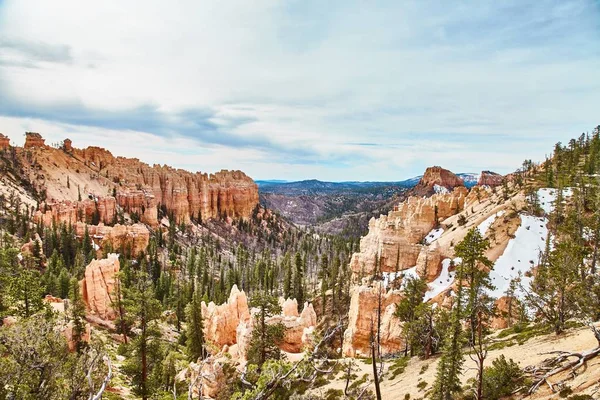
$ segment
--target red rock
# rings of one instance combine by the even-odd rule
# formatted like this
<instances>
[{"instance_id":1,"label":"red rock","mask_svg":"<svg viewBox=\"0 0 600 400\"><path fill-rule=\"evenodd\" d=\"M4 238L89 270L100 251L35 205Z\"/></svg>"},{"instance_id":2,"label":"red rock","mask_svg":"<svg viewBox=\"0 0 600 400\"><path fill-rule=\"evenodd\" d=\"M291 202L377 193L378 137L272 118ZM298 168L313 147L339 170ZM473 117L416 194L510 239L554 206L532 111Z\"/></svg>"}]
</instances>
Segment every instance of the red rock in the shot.
<instances>
[{"instance_id":1,"label":"red rock","mask_svg":"<svg viewBox=\"0 0 600 400\"><path fill-rule=\"evenodd\" d=\"M46 148L45 141L39 133L33 132L26 132L26 140L24 146L24 148L28 149L31 148Z\"/></svg>"},{"instance_id":2,"label":"red rock","mask_svg":"<svg viewBox=\"0 0 600 400\"><path fill-rule=\"evenodd\" d=\"M231 290L228 301L222 305L217 306L212 301L207 305L202 302L202 310L204 325L205 339L220 349L225 345L232 345L237 343L237 331L238 325L242 322L247 322L251 319L246 294L238 289L235 284Z\"/></svg>"},{"instance_id":3,"label":"red rock","mask_svg":"<svg viewBox=\"0 0 600 400\"><path fill-rule=\"evenodd\" d=\"M505 329L509 327L509 306L512 299L508 297L504 296L499 298L495 301L496 311L496 316L491 320L490 327L493 329ZM512 315L510 319L514 322L517 321L519 317L518 312L518 305L517 300L513 298L512 301Z\"/></svg>"},{"instance_id":4,"label":"red rock","mask_svg":"<svg viewBox=\"0 0 600 400\"><path fill-rule=\"evenodd\" d=\"M382 284L378 283L373 286L358 286L353 289L351 299L348 317L348 327L344 333L342 352L344 356L353 357L370 355L370 340L372 332L377 332L379 297L381 293L381 316L380 333L382 354L391 354L401 351L404 346L402 338L402 324L394 315L396 305L402 297L399 291L391 291L386 293Z\"/></svg>"},{"instance_id":5,"label":"red rock","mask_svg":"<svg viewBox=\"0 0 600 400\"><path fill-rule=\"evenodd\" d=\"M502 185L504 177L501 175L491 171L482 171L479 178L477 185L480 186L487 186L494 187Z\"/></svg>"},{"instance_id":6,"label":"red rock","mask_svg":"<svg viewBox=\"0 0 600 400\"><path fill-rule=\"evenodd\" d=\"M352 255L351 266L355 282L359 276L368 277L372 275L375 270L376 259L380 272L395 272L410 268L416 265L423 246L420 243L425 237L436 225L435 217L437 212L438 221L443 220L463 210L468 191L463 187L458 187L450 193L439 193L427 198L412 196L405 201L396 206L394 210L378 219L372 218L369 224L369 233L360 240L360 252Z\"/></svg>"},{"instance_id":7,"label":"red rock","mask_svg":"<svg viewBox=\"0 0 600 400\"><path fill-rule=\"evenodd\" d=\"M117 316L115 310L113 309L111 296L115 290L116 280L116 275L119 271L120 265L117 254L110 254L106 259L98 260L94 260L86 267L84 278L80 283L83 299L87 309L91 314L95 315L104 320L114 320Z\"/></svg>"},{"instance_id":8,"label":"red rock","mask_svg":"<svg viewBox=\"0 0 600 400\"><path fill-rule=\"evenodd\" d=\"M76 349L76 344L73 337L73 322L69 321L61 330L61 332L66 339L67 340L68 348L70 352L74 352ZM84 332L81 336L81 341L89 344L91 337L91 327L89 323L86 323Z\"/></svg>"},{"instance_id":9,"label":"red rock","mask_svg":"<svg viewBox=\"0 0 600 400\"><path fill-rule=\"evenodd\" d=\"M68 138L63 141L63 147L64 151L71 153L73 149L72 145L72 141Z\"/></svg>"},{"instance_id":10,"label":"red rock","mask_svg":"<svg viewBox=\"0 0 600 400\"><path fill-rule=\"evenodd\" d=\"M423 176L417 185L412 190L412 194L419 196L429 196L439 191L439 188L443 188L450 191L456 187L464 187L464 183L462 179L450 171L437 166L427 168Z\"/></svg>"},{"instance_id":11,"label":"red rock","mask_svg":"<svg viewBox=\"0 0 600 400\"><path fill-rule=\"evenodd\" d=\"M92 223L94 219L94 214L97 214L99 221L105 224L110 224L115 220L116 212L116 202L114 197L97 197L99 198L87 199L80 201L63 201L40 203L40 209L34 215L34 221L51 227L53 223L62 224L62 223L73 224L80 222Z\"/></svg>"},{"instance_id":12,"label":"red rock","mask_svg":"<svg viewBox=\"0 0 600 400\"><path fill-rule=\"evenodd\" d=\"M0 151L3 150L10 148L10 138L9 138L0 132Z\"/></svg>"},{"instance_id":13,"label":"red rock","mask_svg":"<svg viewBox=\"0 0 600 400\"><path fill-rule=\"evenodd\" d=\"M104 249L108 243L113 250L125 253L131 252L134 257L146 251L149 243L150 236L150 232L146 226L142 224L124 225L118 224L112 227L101 224L97 225L87 225L79 221L75 226L76 235L80 238L84 237L86 225L91 239L98 249Z\"/></svg>"},{"instance_id":14,"label":"red rock","mask_svg":"<svg viewBox=\"0 0 600 400\"><path fill-rule=\"evenodd\" d=\"M443 256L438 243L435 242L427 247L422 248L417 259L416 266L416 273L428 282L432 281L439 276L442 270L442 264Z\"/></svg>"}]
</instances>

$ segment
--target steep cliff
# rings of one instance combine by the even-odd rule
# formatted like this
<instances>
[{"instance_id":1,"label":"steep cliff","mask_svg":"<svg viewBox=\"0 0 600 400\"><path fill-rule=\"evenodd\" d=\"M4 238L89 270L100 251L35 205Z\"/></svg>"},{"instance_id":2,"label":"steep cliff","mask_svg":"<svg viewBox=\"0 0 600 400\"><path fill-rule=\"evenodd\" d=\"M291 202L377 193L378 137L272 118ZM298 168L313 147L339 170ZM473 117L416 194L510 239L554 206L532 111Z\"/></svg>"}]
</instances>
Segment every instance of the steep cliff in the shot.
<instances>
[{"instance_id":1,"label":"steep cliff","mask_svg":"<svg viewBox=\"0 0 600 400\"><path fill-rule=\"evenodd\" d=\"M83 149L73 148L71 140L66 140L60 149L46 146L43 137L36 133L27 133L25 147L17 149L23 167L23 172L38 191L45 193L46 202L40 218L46 223L55 218L62 221L85 221L94 211L94 206L84 199L91 199L101 208L104 201L108 206L99 219L105 223L111 223L114 217L113 203L120 207L124 212L134 215L135 219L153 226L158 224L158 207L180 223L187 223L193 220L205 220L210 218L225 217L248 219L258 204L258 188L254 181L242 172L223 170L214 174L194 173L166 166L146 164L137 159L114 157L108 150L98 147L90 147ZM76 203L81 198L84 204ZM82 219L79 210L84 210Z\"/></svg>"},{"instance_id":2,"label":"steep cliff","mask_svg":"<svg viewBox=\"0 0 600 400\"><path fill-rule=\"evenodd\" d=\"M464 187L465 185L462 179L452 172L438 166L434 166L426 169L425 173L416 186L412 189L411 194L418 196L429 196L435 193L447 192L457 187Z\"/></svg>"}]
</instances>

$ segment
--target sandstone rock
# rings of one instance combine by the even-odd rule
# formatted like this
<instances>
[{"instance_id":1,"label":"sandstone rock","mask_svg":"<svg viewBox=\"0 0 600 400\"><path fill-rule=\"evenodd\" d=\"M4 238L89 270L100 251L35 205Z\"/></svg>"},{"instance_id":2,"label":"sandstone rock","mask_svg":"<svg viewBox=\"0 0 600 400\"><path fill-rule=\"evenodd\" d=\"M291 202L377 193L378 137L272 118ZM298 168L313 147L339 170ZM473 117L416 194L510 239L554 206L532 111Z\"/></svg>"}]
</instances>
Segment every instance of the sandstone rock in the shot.
<instances>
[{"instance_id":1,"label":"sandstone rock","mask_svg":"<svg viewBox=\"0 0 600 400\"><path fill-rule=\"evenodd\" d=\"M202 302L202 309L204 324L205 339L220 349L225 345L232 345L237 343L237 330L240 322L248 322L250 319L250 314L246 294L238 289L235 284L231 290L227 303L218 306L211 302L207 305Z\"/></svg>"},{"instance_id":2,"label":"sandstone rock","mask_svg":"<svg viewBox=\"0 0 600 400\"><path fill-rule=\"evenodd\" d=\"M313 304L306 303L300 317L295 317L291 315L286 316L284 315L271 317L267 320L267 324L282 323L285 327L285 332L283 341L279 347L284 351L291 353L299 353L303 351L305 340L310 336L306 331L314 328L316 324L316 314L312 305ZM298 314L296 307L295 314Z\"/></svg>"},{"instance_id":3,"label":"sandstone rock","mask_svg":"<svg viewBox=\"0 0 600 400\"><path fill-rule=\"evenodd\" d=\"M117 193L117 204L130 214L135 213L141 217L141 221L147 224L154 226L158 226L158 213L156 200L154 195L144 190L132 190L130 191Z\"/></svg>"},{"instance_id":4,"label":"sandstone rock","mask_svg":"<svg viewBox=\"0 0 600 400\"><path fill-rule=\"evenodd\" d=\"M441 191L442 190L451 190L457 187L464 187L464 183L462 179L450 171L437 166L427 168L423 176L417 185L412 190L412 194L419 196L428 196Z\"/></svg>"},{"instance_id":5,"label":"sandstone rock","mask_svg":"<svg viewBox=\"0 0 600 400\"><path fill-rule=\"evenodd\" d=\"M401 271L415 266L422 248L420 243L423 239L436 225L436 213L439 222L463 210L468 190L463 187L458 187L450 193L440 193L427 198L412 196L397 206L386 216L382 216L378 219L372 218L369 224L369 233L360 240L360 252L353 255L351 260L354 282L361 276L371 276L375 270L376 259L380 272L388 272Z\"/></svg>"},{"instance_id":6,"label":"sandstone rock","mask_svg":"<svg viewBox=\"0 0 600 400\"><path fill-rule=\"evenodd\" d=\"M94 197L80 201L64 201L40 203L40 209L34 215L34 221L51 227L53 223L60 224L64 223L69 224L74 224L77 222L84 222L90 224L97 218L99 223L110 224L115 220L116 212L116 202L114 197Z\"/></svg>"},{"instance_id":7,"label":"sandstone rock","mask_svg":"<svg viewBox=\"0 0 600 400\"><path fill-rule=\"evenodd\" d=\"M289 299L289 298L281 303L283 317L284 316L299 317L298 308L298 304L296 299Z\"/></svg>"},{"instance_id":8,"label":"sandstone rock","mask_svg":"<svg viewBox=\"0 0 600 400\"><path fill-rule=\"evenodd\" d=\"M223 170L214 174L195 173L160 165L149 166L136 159L113 157L111 153L99 147L90 147L74 151L86 164L95 166L113 180L121 183L125 189L119 188L120 192L133 192L143 190L146 194L154 196L153 200L146 198L129 202L125 200L121 203L127 212L133 211L146 202L146 209L154 208L149 204L164 206L175 218L178 223L186 223L193 219L205 219L221 217L249 218L258 203L258 188L254 181L240 171L231 171ZM148 223L157 224L151 215L146 216ZM129 209L130 204L133 208Z\"/></svg>"},{"instance_id":9,"label":"sandstone rock","mask_svg":"<svg viewBox=\"0 0 600 400\"><path fill-rule=\"evenodd\" d=\"M8 317L4 317L2 321L2 326L8 327L17 323L17 318L13 316L6 316Z\"/></svg>"},{"instance_id":10,"label":"sandstone rock","mask_svg":"<svg viewBox=\"0 0 600 400\"><path fill-rule=\"evenodd\" d=\"M373 286L358 286L353 289L348 316L349 320L348 327L344 333L344 339L342 350L343 356L354 357L361 355L368 355L370 351L370 338L372 333L377 331L379 295L381 294L381 318L380 333L382 354L390 354L398 352L403 349L403 345L401 333L401 322L393 316L395 305L402 297L399 291L391 291L386 293L382 284L378 283Z\"/></svg>"},{"instance_id":11,"label":"sandstone rock","mask_svg":"<svg viewBox=\"0 0 600 400\"><path fill-rule=\"evenodd\" d=\"M442 264L443 256L438 243L434 242L433 244L427 247L422 247L416 262L416 270L417 274L428 282L432 281L437 277L438 277L442 269Z\"/></svg>"},{"instance_id":12,"label":"sandstone rock","mask_svg":"<svg viewBox=\"0 0 600 400\"><path fill-rule=\"evenodd\" d=\"M195 173L160 165L151 166L133 158L115 157L105 149L95 146L82 149L73 148L69 139L65 140L61 150L46 146L40 134L28 132L24 148L16 148L17 154L24 166L25 173L36 189L41 190L46 189L48 204L67 200L72 202L77 199L77 187L81 188L83 195L89 191L99 196L116 191L117 202L125 212L138 214L143 222L153 226L157 226L157 209L162 208L179 223L186 223L192 220L206 220L212 218L223 218L232 221L238 218L249 219L259 203L258 188L254 181L242 172L223 170L213 174ZM26 150L33 148L42 149L37 156L35 165L28 159ZM70 178L71 188L65 188L66 177ZM101 220L107 224L112 221L110 213L108 219ZM71 222L83 219L75 218L71 215Z\"/></svg>"},{"instance_id":13,"label":"sandstone rock","mask_svg":"<svg viewBox=\"0 0 600 400\"><path fill-rule=\"evenodd\" d=\"M0 151L3 150L8 149L10 146L10 138L1 133L0 134Z\"/></svg>"},{"instance_id":14,"label":"sandstone rock","mask_svg":"<svg viewBox=\"0 0 600 400\"><path fill-rule=\"evenodd\" d=\"M493 187L502 185L502 182L504 178L503 176L494 172L490 171L482 171L479 178L477 185L480 186L488 186Z\"/></svg>"},{"instance_id":15,"label":"sandstone rock","mask_svg":"<svg viewBox=\"0 0 600 400\"><path fill-rule=\"evenodd\" d=\"M72 145L72 141L68 138L66 138L63 142L63 150L70 153L73 149Z\"/></svg>"},{"instance_id":16,"label":"sandstone rock","mask_svg":"<svg viewBox=\"0 0 600 400\"><path fill-rule=\"evenodd\" d=\"M24 254L33 255L36 241L40 244L39 245L40 250L43 249L43 243L39 235L39 234L36 233L34 239L32 239L28 242L23 245L20 250L22 254Z\"/></svg>"},{"instance_id":17,"label":"sandstone rock","mask_svg":"<svg viewBox=\"0 0 600 400\"><path fill-rule=\"evenodd\" d=\"M518 313L517 301L506 296L498 298L495 302L496 310L496 316L491 320L490 327L493 329L505 329L509 327L509 319L513 321L517 321L519 316ZM511 312L512 316L509 318L509 311L511 300L512 302L512 308Z\"/></svg>"},{"instance_id":18,"label":"sandstone rock","mask_svg":"<svg viewBox=\"0 0 600 400\"><path fill-rule=\"evenodd\" d=\"M130 252L132 256L136 256L146 251L149 242L150 232L146 226L142 224L124 225L118 224L112 227L101 224L97 225L89 225L79 222L75 226L76 235L80 238L84 236L87 225L88 233L97 247L104 248L108 243L113 250L126 254Z\"/></svg>"},{"instance_id":19,"label":"sandstone rock","mask_svg":"<svg viewBox=\"0 0 600 400\"><path fill-rule=\"evenodd\" d=\"M31 148L44 148L46 147L45 143L45 139L38 133L34 132L26 132L26 138L24 146L24 148L28 149Z\"/></svg>"},{"instance_id":20,"label":"sandstone rock","mask_svg":"<svg viewBox=\"0 0 600 400\"><path fill-rule=\"evenodd\" d=\"M116 275L119 271L120 265L117 254L109 254L106 259L98 260L94 260L86 267L84 279L80 283L84 302L88 311L104 320L114 320L117 316L115 310L113 309L111 296L115 290L116 280Z\"/></svg>"},{"instance_id":21,"label":"sandstone rock","mask_svg":"<svg viewBox=\"0 0 600 400\"><path fill-rule=\"evenodd\" d=\"M66 339L67 340L68 348L70 352L74 352L76 349L76 344L73 337L74 332L73 331L74 326L72 321L68 321L70 322L64 326L61 330L61 332ZM81 337L81 342L89 343L91 338L91 327L89 323L85 323L85 329Z\"/></svg>"}]
</instances>

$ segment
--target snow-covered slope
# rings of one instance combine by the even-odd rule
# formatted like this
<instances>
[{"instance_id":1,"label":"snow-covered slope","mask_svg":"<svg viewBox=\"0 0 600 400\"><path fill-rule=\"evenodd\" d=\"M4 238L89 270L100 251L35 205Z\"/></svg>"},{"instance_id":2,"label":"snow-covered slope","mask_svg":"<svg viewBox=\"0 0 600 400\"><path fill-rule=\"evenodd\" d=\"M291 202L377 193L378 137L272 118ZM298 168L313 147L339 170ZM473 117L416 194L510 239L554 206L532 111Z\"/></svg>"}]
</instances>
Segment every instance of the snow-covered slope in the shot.
<instances>
[{"instance_id":1,"label":"snow-covered slope","mask_svg":"<svg viewBox=\"0 0 600 400\"><path fill-rule=\"evenodd\" d=\"M495 222L496 218L501 216L506 212L503 210L500 211L492 215L485 220L481 223L479 224L478 229L479 230L481 235L485 236L487 232L491 225Z\"/></svg>"},{"instance_id":2,"label":"snow-covered slope","mask_svg":"<svg viewBox=\"0 0 600 400\"><path fill-rule=\"evenodd\" d=\"M446 290L450 288L454 281L455 275L455 271L450 272L449 269L452 260L448 258L442 261L442 270L439 276L433 281L428 284L429 288L424 297L424 301L428 301ZM463 260L459 258L455 258L453 263L458 264Z\"/></svg>"},{"instance_id":3,"label":"snow-covered slope","mask_svg":"<svg viewBox=\"0 0 600 400\"><path fill-rule=\"evenodd\" d=\"M532 279L523 275L539 262L540 255L544 248L546 239L548 232L546 219L528 215L521 215L521 224L515 233L515 237L509 241L504 253L499 257L490 273L490 277L495 288L494 290L490 291L490 295L497 298L505 295L510 283L511 279L516 278L520 272L523 276L522 283L527 288Z\"/></svg>"}]
</instances>

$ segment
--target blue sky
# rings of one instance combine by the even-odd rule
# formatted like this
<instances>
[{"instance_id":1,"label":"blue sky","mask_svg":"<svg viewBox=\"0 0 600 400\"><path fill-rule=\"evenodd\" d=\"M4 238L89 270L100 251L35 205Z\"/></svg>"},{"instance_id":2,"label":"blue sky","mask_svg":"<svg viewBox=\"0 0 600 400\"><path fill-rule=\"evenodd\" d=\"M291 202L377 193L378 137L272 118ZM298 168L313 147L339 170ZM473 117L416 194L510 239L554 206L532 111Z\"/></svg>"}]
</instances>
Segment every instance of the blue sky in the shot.
<instances>
[{"instance_id":1,"label":"blue sky","mask_svg":"<svg viewBox=\"0 0 600 400\"><path fill-rule=\"evenodd\" d=\"M51 143L70 136L75 146L102 145L116 154L206 172L222 169L241 169L256 179L397 180L420 174L428 165L440 165L458 172L477 172L486 168L506 174L518 167L525 158L541 160L557 141L565 141L600 124L600 1L366 1L200 0L126 2L106 1L93 3L67 0L0 0L0 131L22 144L24 131L40 131Z\"/></svg>"}]
</instances>

